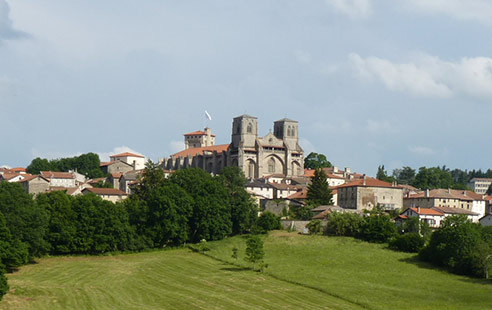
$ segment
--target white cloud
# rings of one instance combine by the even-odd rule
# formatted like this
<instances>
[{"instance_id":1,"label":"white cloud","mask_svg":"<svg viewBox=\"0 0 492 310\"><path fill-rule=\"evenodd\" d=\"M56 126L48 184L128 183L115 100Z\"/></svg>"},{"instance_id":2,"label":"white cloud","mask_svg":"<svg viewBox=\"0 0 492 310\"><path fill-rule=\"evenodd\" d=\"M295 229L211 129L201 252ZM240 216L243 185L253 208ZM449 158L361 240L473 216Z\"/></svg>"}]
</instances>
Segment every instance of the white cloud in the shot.
<instances>
[{"instance_id":1,"label":"white cloud","mask_svg":"<svg viewBox=\"0 0 492 310\"><path fill-rule=\"evenodd\" d=\"M101 161L109 161L111 155L113 155L121 153L128 152L144 156L144 155L134 150L129 147L125 146L118 146L120 147L115 147L109 152L97 152Z\"/></svg>"},{"instance_id":2,"label":"white cloud","mask_svg":"<svg viewBox=\"0 0 492 310\"><path fill-rule=\"evenodd\" d=\"M488 0L413 0L400 0L406 8L417 11L430 14L442 14L450 16L453 18L461 20L473 20L488 24L492 23L492 1Z\"/></svg>"},{"instance_id":3,"label":"white cloud","mask_svg":"<svg viewBox=\"0 0 492 310\"><path fill-rule=\"evenodd\" d=\"M418 155L431 155L435 154L435 151L432 149L428 147L422 146L412 146L408 148L410 152L411 152Z\"/></svg>"},{"instance_id":4,"label":"white cloud","mask_svg":"<svg viewBox=\"0 0 492 310\"><path fill-rule=\"evenodd\" d=\"M370 16L372 12L371 3L369 0L326 0L326 3L334 9L337 13L345 15L354 20L357 19L362 19L366 18Z\"/></svg>"},{"instance_id":5,"label":"white cloud","mask_svg":"<svg viewBox=\"0 0 492 310\"><path fill-rule=\"evenodd\" d=\"M10 18L10 8L6 0L0 0L0 41L6 39L11 39L21 37L25 35L25 34L20 31L14 29L12 24L12 20Z\"/></svg>"},{"instance_id":6,"label":"white cloud","mask_svg":"<svg viewBox=\"0 0 492 310\"><path fill-rule=\"evenodd\" d=\"M390 131L392 129L391 126L390 122L386 120L383 120L379 121L370 119L368 120L367 121L367 130L373 133L382 133Z\"/></svg>"},{"instance_id":7,"label":"white cloud","mask_svg":"<svg viewBox=\"0 0 492 310\"><path fill-rule=\"evenodd\" d=\"M363 58L357 54L349 54L349 62L359 77L369 80L375 80L384 84L388 90L408 93L416 96L435 97L447 98L455 95L464 94L475 97L483 97L492 98L492 58L485 57L463 58L459 61L455 62L449 62L427 55L419 55L413 62L403 63L394 63L389 60L375 57L371 57Z\"/></svg>"},{"instance_id":8,"label":"white cloud","mask_svg":"<svg viewBox=\"0 0 492 310\"><path fill-rule=\"evenodd\" d=\"M304 64L310 64L311 62L311 56L309 52L302 50L296 50L294 53L294 55L299 63Z\"/></svg>"}]
</instances>

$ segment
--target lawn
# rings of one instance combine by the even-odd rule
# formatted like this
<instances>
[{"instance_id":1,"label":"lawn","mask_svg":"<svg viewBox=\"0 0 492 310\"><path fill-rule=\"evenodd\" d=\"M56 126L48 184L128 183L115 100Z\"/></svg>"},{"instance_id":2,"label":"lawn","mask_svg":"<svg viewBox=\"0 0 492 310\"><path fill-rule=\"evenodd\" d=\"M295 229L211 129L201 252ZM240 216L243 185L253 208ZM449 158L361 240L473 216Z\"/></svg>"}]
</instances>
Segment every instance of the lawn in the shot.
<instances>
[{"instance_id":1,"label":"lawn","mask_svg":"<svg viewBox=\"0 0 492 310\"><path fill-rule=\"evenodd\" d=\"M263 275L259 273L225 264L185 249L172 250L114 256L88 257L58 257L41 259L38 264L23 266L18 272L8 275L11 290L0 303L0 309L48 309L52 310L57 309L185 309L361 309L358 306L315 290L301 287Z\"/></svg>"},{"instance_id":2,"label":"lawn","mask_svg":"<svg viewBox=\"0 0 492 310\"><path fill-rule=\"evenodd\" d=\"M420 262L411 254L396 252L386 249L384 245L372 244L344 237L307 236L279 231L270 233L265 239L265 262L269 265L263 274L243 268L251 266L244 261L245 237L240 236L209 243L210 251L206 253L212 258L183 249L111 256L89 257L58 257L41 259L38 264L24 266L17 272L8 276L11 290L0 303L0 309L468 309L492 309L492 282L454 275ZM233 247L237 247L239 251L237 260L231 257Z\"/></svg>"},{"instance_id":3,"label":"lawn","mask_svg":"<svg viewBox=\"0 0 492 310\"><path fill-rule=\"evenodd\" d=\"M489 281L454 275L418 261L415 254L397 252L387 249L385 245L373 244L346 237L305 236L294 233L280 232L272 232L265 240L265 262L269 265L265 273L279 279L319 289L319 290L369 309L492 309L492 281ZM234 237L219 242L211 243L209 255L240 265L249 266L243 259L236 260L231 258L233 247L238 247L241 259L244 255L245 241L244 237Z\"/></svg>"}]
</instances>

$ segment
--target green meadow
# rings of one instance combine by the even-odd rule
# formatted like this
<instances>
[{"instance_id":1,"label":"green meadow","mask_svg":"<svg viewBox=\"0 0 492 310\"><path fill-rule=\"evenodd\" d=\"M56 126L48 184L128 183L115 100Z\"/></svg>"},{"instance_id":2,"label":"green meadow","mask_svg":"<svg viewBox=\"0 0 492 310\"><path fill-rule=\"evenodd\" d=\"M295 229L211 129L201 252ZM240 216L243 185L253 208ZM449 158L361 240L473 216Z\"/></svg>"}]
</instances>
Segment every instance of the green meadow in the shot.
<instances>
[{"instance_id":1,"label":"green meadow","mask_svg":"<svg viewBox=\"0 0 492 310\"><path fill-rule=\"evenodd\" d=\"M244 262L245 238L240 236L208 243L210 250L204 255L194 253L187 249L178 249L111 256L55 257L39 259L38 263L21 267L19 271L8 275L11 290L0 303L0 309L492 309L492 282L454 275L417 261L414 254L400 253L385 249L384 245L371 244L346 237L306 236L284 232L271 232L264 240L266 269L261 273L250 270L251 264ZM240 250L237 261L231 257L234 246Z\"/></svg>"}]
</instances>

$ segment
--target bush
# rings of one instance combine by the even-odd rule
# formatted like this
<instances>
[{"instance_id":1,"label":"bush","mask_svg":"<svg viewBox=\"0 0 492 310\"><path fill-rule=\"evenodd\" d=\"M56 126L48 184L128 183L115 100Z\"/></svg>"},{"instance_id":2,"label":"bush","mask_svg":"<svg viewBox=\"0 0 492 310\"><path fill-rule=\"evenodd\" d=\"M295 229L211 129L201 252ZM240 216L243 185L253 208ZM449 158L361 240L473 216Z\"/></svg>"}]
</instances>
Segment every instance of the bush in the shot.
<instances>
[{"instance_id":1,"label":"bush","mask_svg":"<svg viewBox=\"0 0 492 310\"><path fill-rule=\"evenodd\" d=\"M327 222L326 226L325 233L329 235L346 236L355 236L359 231L362 220L361 216L354 213L348 213L332 212L334 213L329 213L326 217Z\"/></svg>"},{"instance_id":2,"label":"bush","mask_svg":"<svg viewBox=\"0 0 492 310\"><path fill-rule=\"evenodd\" d=\"M274 214L268 211L266 211L261 214L257 221L257 225L259 229L259 231L264 232L270 231L272 230L281 229L281 222L279 217L278 217Z\"/></svg>"},{"instance_id":3,"label":"bush","mask_svg":"<svg viewBox=\"0 0 492 310\"><path fill-rule=\"evenodd\" d=\"M0 300L2 299L3 295L5 295L7 292L9 288L5 274L5 270L3 265L1 263L0 266Z\"/></svg>"},{"instance_id":4,"label":"bush","mask_svg":"<svg viewBox=\"0 0 492 310\"><path fill-rule=\"evenodd\" d=\"M372 214L363 218L360 229L356 237L369 242L382 243L386 242L391 238L396 236L396 226L391 220L389 216L384 214Z\"/></svg>"},{"instance_id":5,"label":"bush","mask_svg":"<svg viewBox=\"0 0 492 310\"><path fill-rule=\"evenodd\" d=\"M422 237L417 233L406 233L408 234L398 235L394 238L390 240L389 244L389 248L399 251L408 252L419 252L424 246L425 241L423 237Z\"/></svg>"},{"instance_id":6,"label":"bush","mask_svg":"<svg viewBox=\"0 0 492 310\"><path fill-rule=\"evenodd\" d=\"M317 233L321 232L321 220L317 219L310 222L306 225L306 227L309 231L309 234L319 234Z\"/></svg>"}]
</instances>

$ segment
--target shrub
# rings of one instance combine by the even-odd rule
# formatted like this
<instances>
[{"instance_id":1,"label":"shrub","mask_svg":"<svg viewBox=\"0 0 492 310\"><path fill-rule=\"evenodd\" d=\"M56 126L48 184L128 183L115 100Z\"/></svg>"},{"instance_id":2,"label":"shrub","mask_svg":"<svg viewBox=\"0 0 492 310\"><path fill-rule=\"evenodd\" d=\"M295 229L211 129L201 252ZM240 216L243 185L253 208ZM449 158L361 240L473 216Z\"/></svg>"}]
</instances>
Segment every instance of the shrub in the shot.
<instances>
[{"instance_id":1,"label":"shrub","mask_svg":"<svg viewBox=\"0 0 492 310\"><path fill-rule=\"evenodd\" d=\"M423 247L425 242L424 238L417 233L406 233L408 234L398 235L394 238L389 241L389 247L394 250L406 252L419 252Z\"/></svg>"},{"instance_id":2,"label":"shrub","mask_svg":"<svg viewBox=\"0 0 492 310\"><path fill-rule=\"evenodd\" d=\"M362 220L361 216L354 213L346 213L335 212L329 213L326 217L327 221L325 233L330 235L345 236L355 236L359 231Z\"/></svg>"},{"instance_id":3,"label":"shrub","mask_svg":"<svg viewBox=\"0 0 492 310\"><path fill-rule=\"evenodd\" d=\"M317 219L310 222L306 225L306 227L309 231L310 234L318 234L321 230L321 220Z\"/></svg>"},{"instance_id":4,"label":"shrub","mask_svg":"<svg viewBox=\"0 0 492 310\"><path fill-rule=\"evenodd\" d=\"M388 215L382 214L372 214L363 218L360 229L357 235L357 237L368 242L383 243L387 242L388 240L396 235L396 227Z\"/></svg>"},{"instance_id":5,"label":"shrub","mask_svg":"<svg viewBox=\"0 0 492 310\"><path fill-rule=\"evenodd\" d=\"M274 214L268 211L266 211L261 214L257 221L257 225L259 229L259 231L264 232L270 231L272 230L281 229L281 222L279 217L278 217Z\"/></svg>"}]
</instances>

